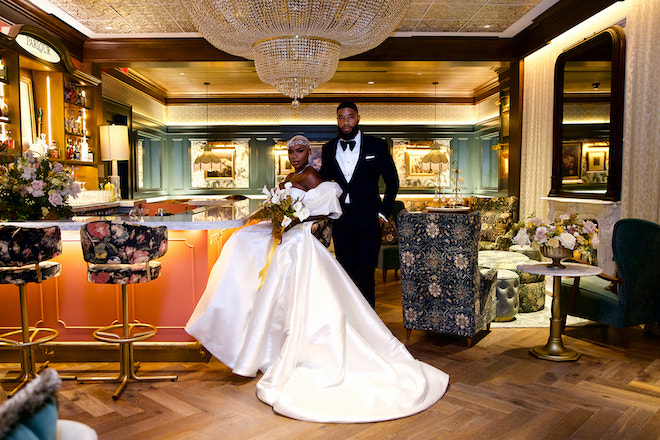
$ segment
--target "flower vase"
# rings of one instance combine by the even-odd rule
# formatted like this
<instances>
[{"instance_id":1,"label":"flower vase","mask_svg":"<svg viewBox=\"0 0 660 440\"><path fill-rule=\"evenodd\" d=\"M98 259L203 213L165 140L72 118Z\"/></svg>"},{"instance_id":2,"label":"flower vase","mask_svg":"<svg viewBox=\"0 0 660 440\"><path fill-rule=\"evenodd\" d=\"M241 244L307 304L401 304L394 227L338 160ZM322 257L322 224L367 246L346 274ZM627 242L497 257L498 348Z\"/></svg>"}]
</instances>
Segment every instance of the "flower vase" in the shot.
<instances>
[{"instance_id":1,"label":"flower vase","mask_svg":"<svg viewBox=\"0 0 660 440\"><path fill-rule=\"evenodd\" d=\"M554 247L543 245L539 247L542 255L552 260L552 263L547 266L549 268L553 268L562 269L567 267L560 263L562 259L569 258L573 255L573 251L562 246Z\"/></svg>"}]
</instances>

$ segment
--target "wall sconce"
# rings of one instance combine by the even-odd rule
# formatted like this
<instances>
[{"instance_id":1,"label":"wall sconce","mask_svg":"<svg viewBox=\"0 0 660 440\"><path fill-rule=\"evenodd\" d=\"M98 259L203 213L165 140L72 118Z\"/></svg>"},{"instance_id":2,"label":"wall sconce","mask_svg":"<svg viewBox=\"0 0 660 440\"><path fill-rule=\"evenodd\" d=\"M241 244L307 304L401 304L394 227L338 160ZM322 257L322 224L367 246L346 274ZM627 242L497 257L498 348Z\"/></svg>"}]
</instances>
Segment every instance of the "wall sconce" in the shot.
<instances>
[{"instance_id":1,"label":"wall sconce","mask_svg":"<svg viewBox=\"0 0 660 440\"><path fill-rule=\"evenodd\" d=\"M100 126L99 129L102 161L112 161L112 173L110 180L115 189L115 200L121 199L120 182L117 160L130 160L130 150L128 132L128 127L120 125L108 125L104 126Z\"/></svg>"}]
</instances>

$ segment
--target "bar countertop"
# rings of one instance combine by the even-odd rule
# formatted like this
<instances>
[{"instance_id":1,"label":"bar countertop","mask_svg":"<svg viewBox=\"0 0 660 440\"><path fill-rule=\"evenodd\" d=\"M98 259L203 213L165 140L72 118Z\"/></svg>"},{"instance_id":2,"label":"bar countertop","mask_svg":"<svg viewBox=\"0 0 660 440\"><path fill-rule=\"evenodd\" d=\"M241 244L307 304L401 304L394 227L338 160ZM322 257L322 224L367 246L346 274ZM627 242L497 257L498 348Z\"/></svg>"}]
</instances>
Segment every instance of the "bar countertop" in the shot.
<instances>
[{"instance_id":1,"label":"bar countertop","mask_svg":"<svg viewBox=\"0 0 660 440\"><path fill-rule=\"evenodd\" d=\"M102 220L113 220L147 224L151 226L165 225L171 230L208 230L234 228L242 225L250 212L252 212L250 200L217 200L207 205L192 209L182 213L162 216L158 215L145 216L133 215L75 216L70 219L54 220L41 220L17 222L7 222L2 224L32 227L59 226L62 231L74 231L79 230L81 225L88 222Z\"/></svg>"}]
</instances>

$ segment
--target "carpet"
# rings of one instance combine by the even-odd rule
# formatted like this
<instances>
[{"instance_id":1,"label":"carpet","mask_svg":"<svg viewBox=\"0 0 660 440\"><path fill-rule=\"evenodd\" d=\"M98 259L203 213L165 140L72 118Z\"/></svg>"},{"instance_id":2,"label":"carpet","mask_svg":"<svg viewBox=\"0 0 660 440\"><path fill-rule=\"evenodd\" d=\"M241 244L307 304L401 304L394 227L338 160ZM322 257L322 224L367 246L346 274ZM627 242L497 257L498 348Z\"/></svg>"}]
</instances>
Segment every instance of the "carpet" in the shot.
<instances>
[{"instance_id":1,"label":"carpet","mask_svg":"<svg viewBox=\"0 0 660 440\"><path fill-rule=\"evenodd\" d=\"M526 313L519 313L516 315L514 320L506 322L499 322L495 321L491 322L491 328L514 328L537 327L545 327L549 328L551 315L551 306L552 298L546 295L545 300L545 307L541 311ZM567 316L566 326L581 326L593 323L593 321L588 320L572 316Z\"/></svg>"}]
</instances>

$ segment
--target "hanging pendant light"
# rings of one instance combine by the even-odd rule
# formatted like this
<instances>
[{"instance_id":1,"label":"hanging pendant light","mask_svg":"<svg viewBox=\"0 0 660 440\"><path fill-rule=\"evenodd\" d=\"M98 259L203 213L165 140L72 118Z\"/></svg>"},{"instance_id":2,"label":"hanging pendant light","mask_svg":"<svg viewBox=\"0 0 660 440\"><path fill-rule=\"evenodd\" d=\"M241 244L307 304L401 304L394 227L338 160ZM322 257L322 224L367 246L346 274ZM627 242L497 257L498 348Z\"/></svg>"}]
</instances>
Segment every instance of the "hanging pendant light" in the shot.
<instances>
[{"instance_id":1,"label":"hanging pendant light","mask_svg":"<svg viewBox=\"0 0 660 440\"><path fill-rule=\"evenodd\" d=\"M207 138L203 150L202 154L195 159L194 163L194 167L204 171L208 171L213 169L213 163L221 163L221 159L213 154L212 149L209 142L210 135L209 124L209 100L208 87L211 83L205 82L204 84L206 88L206 134Z\"/></svg>"},{"instance_id":2,"label":"hanging pendant light","mask_svg":"<svg viewBox=\"0 0 660 440\"><path fill-rule=\"evenodd\" d=\"M430 147L430 152L422 158L422 163L429 163L429 166L432 170L434 164L437 164L438 172L442 170L444 164L449 164L449 159L445 153L441 151L442 144L434 140ZM434 114L435 128L437 132L437 88L438 82L433 82L434 88Z\"/></svg>"},{"instance_id":3,"label":"hanging pendant light","mask_svg":"<svg viewBox=\"0 0 660 440\"><path fill-rule=\"evenodd\" d=\"M403 18L408 6L409 0L187 0L182 2L198 32L215 47L230 54L253 60L259 77L263 82L271 84L283 94L292 98L294 106L322 83L329 81L336 71L339 59L357 55L378 46L391 35Z\"/></svg>"}]
</instances>

